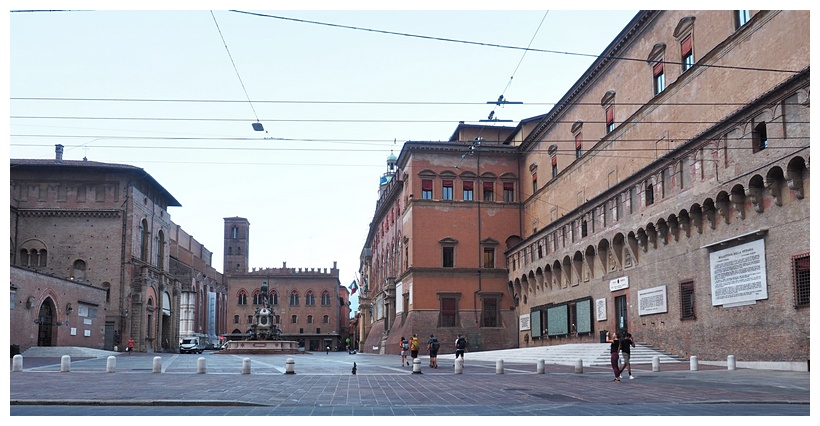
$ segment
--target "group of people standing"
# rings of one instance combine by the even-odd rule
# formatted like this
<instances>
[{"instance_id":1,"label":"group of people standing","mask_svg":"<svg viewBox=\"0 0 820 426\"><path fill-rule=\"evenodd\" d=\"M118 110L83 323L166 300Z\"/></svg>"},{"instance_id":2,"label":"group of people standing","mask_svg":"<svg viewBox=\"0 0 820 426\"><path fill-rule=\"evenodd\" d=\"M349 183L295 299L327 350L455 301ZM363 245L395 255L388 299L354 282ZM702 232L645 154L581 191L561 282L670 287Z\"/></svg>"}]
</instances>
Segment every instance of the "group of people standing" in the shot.
<instances>
[{"instance_id":1,"label":"group of people standing","mask_svg":"<svg viewBox=\"0 0 820 426\"><path fill-rule=\"evenodd\" d=\"M611 364L615 377L613 380L619 382L625 368L628 373L629 379L634 379L631 370L631 365L630 361L631 353L631 349L635 344L631 334L627 332L622 335L619 331L613 335L607 330L606 337L606 342L610 344L610 350ZM619 366L619 359L622 355L624 362L623 366Z\"/></svg>"},{"instance_id":2,"label":"group of people standing","mask_svg":"<svg viewBox=\"0 0 820 426\"><path fill-rule=\"evenodd\" d=\"M407 360L408 352L412 360L415 360L418 356L420 348L420 342L417 335L413 334L412 338L408 341L403 335L400 340L401 362L402 366L410 366L411 361ZM427 342L426 348L429 355L429 367L436 369L438 366L437 358L440 347L440 342L432 333ZM466 349L466 341L460 333L455 342L455 353L456 361L460 356L463 364L464 358L464 353Z\"/></svg>"}]
</instances>

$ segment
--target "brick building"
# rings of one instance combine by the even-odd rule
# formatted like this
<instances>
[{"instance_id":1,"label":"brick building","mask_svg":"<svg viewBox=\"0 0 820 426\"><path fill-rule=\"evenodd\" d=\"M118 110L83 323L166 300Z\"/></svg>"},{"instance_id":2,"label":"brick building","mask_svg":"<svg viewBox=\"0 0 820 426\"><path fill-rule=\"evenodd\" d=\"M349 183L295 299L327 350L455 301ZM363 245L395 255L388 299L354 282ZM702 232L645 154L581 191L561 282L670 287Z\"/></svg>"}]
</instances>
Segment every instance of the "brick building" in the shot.
<instances>
[{"instance_id":1,"label":"brick building","mask_svg":"<svg viewBox=\"0 0 820 426\"><path fill-rule=\"evenodd\" d=\"M52 313L39 317L39 324L26 321L22 335L31 335L33 329L49 330L49 337L15 342L24 351L30 345L51 346L84 342L77 339L65 340L77 323L73 317L93 311L95 319L84 317L83 322L92 320L91 336L103 335L101 342L86 340L91 347L122 350L124 341L135 339L135 350L149 352L176 352L181 331L180 326L180 311L193 318L191 324L211 324L210 334L223 333L224 319L215 315L221 310L215 305L225 298L220 275L210 267L211 254L172 222L167 207L180 206L179 202L143 169L127 165L62 159L62 145L57 145L55 160L12 159L10 167L10 264L25 271L17 271L12 277L11 287L16 299L15 311L18 304L35 312ZM68 280L83 285L71 287L77 291L43 292L55 286L59 280ZM201 295L192 303L184 295L189 292ZM100 304L96 291L101 290L105 296ZM68 312L68 305L73 305L73 314ZM182 309L182 300L188 300Z\"/></svg>"},{"instance_id":2,"label":"brick building","mask_svg":"<svg viewBox=\"0 0 820 426\"><path fill-rule=\"evenodd\" d=\"M335 263L331 269L288 268L285 262L281 268L248 268L250 223L245 217L224 218L224 277L228 290L227 316L231 339L240 339L247 335L253 323L256 310L265 302L261 290L263 283L268 285L269 292L268 299L275 315L275 319L284 339L297 341L302 348L309 351L322 351L329 345L333 351L344 347L344 342L349 334L349 322L350 311L347 288L340 285L339 272Z\"/></svg>"},{"instance_id":3,"label":"brick building","mask_svg":"<svg viewBox=\"0 0 820 426\"><path fill-rule=\"evenodd\" d=\"M705 360L725 360L731 353L740 362L764 362L805 370L809 347L809 11L711 11L640 11L550 111L509 128L459 126L449 143L406 143L393 170L389 169L361 257L360 272L367 285L361 295L359 325L364 349L394 352L399 335L433 333L446 339L456 330L466 331L473 350L598 341L605 330L630 332L639 340L683 356L696 355ZM501 327L484 327L486 307L472 301L496 293ZM492 203L477 202L481 193L465 194L479 189L487 172L497 179ZM506 262L484 271L481 252L494 245ZM504 277L505 285L496 283L496 267ZM444 327L449 318L456 318L457 328ZM778 344L763 345L752 334Z\"/></svg>"}]
</instances>

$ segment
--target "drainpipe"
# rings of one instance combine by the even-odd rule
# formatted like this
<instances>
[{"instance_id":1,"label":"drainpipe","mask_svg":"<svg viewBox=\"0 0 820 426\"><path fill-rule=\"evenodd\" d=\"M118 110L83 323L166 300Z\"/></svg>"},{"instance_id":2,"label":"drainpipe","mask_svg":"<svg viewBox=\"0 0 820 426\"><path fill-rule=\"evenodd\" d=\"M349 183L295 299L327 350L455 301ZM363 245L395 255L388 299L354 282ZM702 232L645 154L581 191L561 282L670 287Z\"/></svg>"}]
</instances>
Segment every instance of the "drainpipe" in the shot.
<instances>
[{"instance_id":1,"label":"drainpipe","mask_svg":"<svg viewBox=\"0 0 820 426\"><path fill-rule=\"evenodd\" d=\"M482 239L481 214L481 201L480 197L477 206L477 219L478 257L478 288L474 293L474 311L475 323L479 324L479 315L478 311L477 300L482 289L482 277L481 273L483 250L481 243ZM477 150L477 162L476 175L480 178L480 139L474 142L474 145L478 145Z\"/></svg>"}]
</instances>

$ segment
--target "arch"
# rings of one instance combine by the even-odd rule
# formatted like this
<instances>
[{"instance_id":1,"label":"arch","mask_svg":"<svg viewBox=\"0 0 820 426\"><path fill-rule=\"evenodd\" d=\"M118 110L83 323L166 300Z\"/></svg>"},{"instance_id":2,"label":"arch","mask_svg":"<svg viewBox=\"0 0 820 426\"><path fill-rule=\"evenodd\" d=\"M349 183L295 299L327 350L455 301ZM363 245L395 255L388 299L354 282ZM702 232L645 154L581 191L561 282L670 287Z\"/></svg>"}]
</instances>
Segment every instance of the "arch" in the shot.
<instances>
[{"instance_id":1,"label":"arch","mask_svg":"<svg viewBox=\"0 0 820 426\"><path fill-rule=\"evenodd\" d=\"M583 277L584 281L588 281L595 277L596 253L595 246L589 245L586 249L583 257L584 263L584 269L585 274Z\"/></svg>"},{"instance_id":2,"label":"arch","mask_svg":"<svg viewBox=\"0 0 820 426\"><path fill-rule=\"evenodd\" d=\"M149 247L150 237L150 231L148 225L147 219L143 218L140 222L139 227L139 259L145 262L149 261L148 260Z\"/></svg>"},{"instance_id":3,"label":"arch","mask_svg":"<svg viewBox=\"0 0 820 426\"><path fill-rule=\"evenodd\" d=\"M669 227L665 219L661 218L657 221L656 227L658 239L665 245L668 244L669 232Z\"/></svg>"},{"instance_id":4,"label":"arch","mask_svg":"<svg viewBox=\"0 0 820 426\"><path fill-rule=\"evenodd\" d=\"M38 329L37 346L56 346L57 334L57 313L56 304L50 296L44 299L39 308L37 321L38 325Z\"/></svg>"},{"instance_id":5,"label":"arch","mask_svg":"<svg viewBox=\"0 0 820 426\"><path fill-rule=\"evenodd\" d=\"M165 251L165 237L164 233L161 229L157 234L157 250L156 265L159 270L164 270L164 266L165 262L164 263Z\"/></svg>"},{"instance_id":6,"label":"arch","mask_svg":"<svg viewBox=\"0 0 820 426\"><path fill-rule=\"evenodd\" d=\"M701 206L697 203L690 206L689 211L689 216L692 224L700 235L703 231L703 211Z\"/></svg>"},{"instance_id":7,"label":"arch","mask_svg":"<svg viewBox=\"0 0 820 426\"><path fill-rule=\"evenodd\" d=\"M562 265L562 269L564 273L564 286L565 288L570 285L576 285L577 283L573 278L573 259L568 254L563 258Z\"/></svg>"},{"instance_id":8,"label":"arch","mask_svg":"<svg viewBox=\"0 0 820 426\"><path fill-rule=\"evenodd\" d=\"M782 198L782 190L786 183L786 179L783 171L781 167L775 166L768 171L766 178L766 187L769 191L774 201L777 206L782 206L783 199Z\"/></svg>"},{"instance_id":9,"label":"arch","mask_svg":"<svg viewBox=\"0 0 820 426\"><path fill-rule=\"evenodd\" d=\"M762 213L764 210L764 180L762 176L756 173L749 181L749 183L746 189L746 197L750 200L752 208L758 213Z\"/></svg>"},{"instance_id":10,"label":"arch","mask_svg":"<svg viewBox=\"0 0 820 426\"><path fill-rule=\"evenodd\" d=\"M730 198L729 194L725 191L720 191L717 195L715 201L715 207L717 211L723 218L725 224L730 224L731 222L730 212L731 208L730 203Z\"/></svg>"},{"instance_id":11,"label":"arch","mask_svg":"<svg viewBox=\"0 0 820 426\"><path fill-rule=\"evenodd\" d=\"M48 251L46 246L40 239L28 239L20 245L20 258L18 261L20 266L33 267L43 267L47 266L47 255Z\"/></svg>"},{"instance_id":12,"label":"arch","mask_svg":"<svg viewBox=\"0 0 820 426\"><path fill-rule=\"evenodd\" d=\"M545 291L546 290L545 285L543 269L539 266L535 271L534 277L536 284L537 289L541 291Z\"/></svg>"},{"instance_id":13,"label":"arch","mask_svg":"<svg viewBox=\"0 0 820 426\"><path fill-rule=\"evenodd\" d=\"M78 259L73 262L72 268L72 272L69 279L80 281L84 281L86 277L86 262L80 259Z\"/></svg>"},{"instance_id":14,"label":"arch","mask_svg":"<svg viewBox=\"0 0 820 426\"><path fill-rule=\"evenodd\" d=\"M702 204L702 211L704 219L708 222L711 229L714 230L716 227L716 211L717 213L715 202L710 198L706 198Z\"/></svg>"},{"instance_id":15,"label":"arch","mask_svg":"<svg viewBox=\"0 0 820 426\"><path fill-rule=\"evenodd\" d=\"M553 264L552 272L553 280L553 288L557 290L566 287L566 282L563 273L561 264L559 260L555 260Z\"/></svg>"},{"instance_id":16,"label":"arch","mask_svg":"<svg viewBox=\"0 0 820 426\"><path fill-rule=\"evenodd\" d=\"M796 199L804 199L804 177L807 171L806 163L804 158L798 156L794 158L788 163L787 170L787 184L788 188L794 191Z\"/></svg>"},{"instance_id":17,"label":"arch","mask_svg":"<svg viewBox=\"0 0 820 426\"><path fill-rule=\"evenodd\" d=\"M315 295L313 291L309 289L306 293L305 296L305 306L315 306Z\"/></svg>"},{"instance_id":18,"label":"arch","mask_svg":"<svg viewBox=\"0 0 820 426\"><path fill-rule=\"evenodd\" d=\"M732 187L731 192L729 197L731 205L734 209L737 215L741 219L745 219L746 192L743 186L739 184L737 184Z\"/></svg>"},{"instance_id":19,"label":"arch","mask_svg":"<svg viewBox=\"0 0 820 426\"><path fill-rule=\"evenodd\" d=\"M668 233L676 242L679 241L680 233L680 229L678 217L674 214L671 214L667 217L666 222L668 229Z\"/></svg>"},{"instance_id":20,"label":"arch","mask_svg":"<svg viewBox=\"0 0 820 426\"><path fill-rule=\"evenodd\" d=\"M546 264L543 271L544 279L544 286L545 292L547 289L552 290L553 288L553 277L552 270L550 264Z\"/></svg>"},{"instance_id":21,"label":"arch","mask_svg":"<svg viewBox=\"0 0 820 426\"><path fill-rule=\"evenodd\" d=\"M616 266L615 255L612 249L610 242L606 239L602 239L598 244L598 248L597 252L599 261L602 267L602 274L613 272L616 270ZM623 239L623 235L619 233L615 237L620 236L621 242Z\"/></svg>"}]
</instances>

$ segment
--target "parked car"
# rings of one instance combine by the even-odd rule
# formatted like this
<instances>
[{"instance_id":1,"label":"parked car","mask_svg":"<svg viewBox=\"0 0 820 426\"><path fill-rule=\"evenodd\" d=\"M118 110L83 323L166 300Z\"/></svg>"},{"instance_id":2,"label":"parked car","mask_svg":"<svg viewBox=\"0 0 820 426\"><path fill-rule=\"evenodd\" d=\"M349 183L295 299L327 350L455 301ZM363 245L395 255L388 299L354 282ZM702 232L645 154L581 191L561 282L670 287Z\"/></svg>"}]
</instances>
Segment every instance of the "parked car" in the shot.
<instances>
[{"instance_id":1,"label":"parked car","mask_svg":"<svg viewBox=\"0 0 820 426\"><path fill-rule=\"evenodd\" d=\"M181 339L180 343L179 350L181 354L190 353L197 353L202 354L205 348L206 344L197 337L187 337Z\"/></svg>"}]
</instances>

